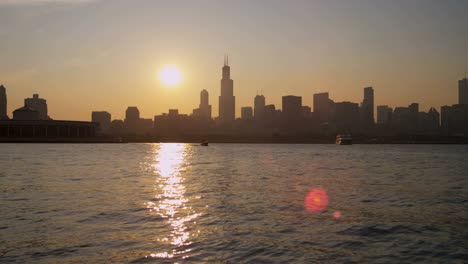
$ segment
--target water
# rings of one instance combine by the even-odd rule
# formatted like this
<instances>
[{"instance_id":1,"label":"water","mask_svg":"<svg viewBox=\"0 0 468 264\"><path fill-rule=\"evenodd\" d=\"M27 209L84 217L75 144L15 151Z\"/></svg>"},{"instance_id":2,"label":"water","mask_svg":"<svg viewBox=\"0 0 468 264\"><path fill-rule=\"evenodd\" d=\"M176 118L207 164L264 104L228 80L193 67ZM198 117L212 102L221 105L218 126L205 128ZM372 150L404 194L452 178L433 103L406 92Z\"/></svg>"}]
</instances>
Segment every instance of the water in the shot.
<instances>
[{"instance_id":1,"label":"water","mask_svg":"<svg viewBox=\"0 0 468 264\"><path fill-rule=\"evenodd\" d=\"M118 145L28 144L1 144L0 149L0 262L69 263L203 263L207 262L218 263L364 263L460 263L468 261L468 146L394 145L269 145L213 144L208 147L186 144L122 144ZM304 208L304 199L312 188L321 188L328 193L329 205L323 212L313 213Z\"/></svg>"}]
</instances>

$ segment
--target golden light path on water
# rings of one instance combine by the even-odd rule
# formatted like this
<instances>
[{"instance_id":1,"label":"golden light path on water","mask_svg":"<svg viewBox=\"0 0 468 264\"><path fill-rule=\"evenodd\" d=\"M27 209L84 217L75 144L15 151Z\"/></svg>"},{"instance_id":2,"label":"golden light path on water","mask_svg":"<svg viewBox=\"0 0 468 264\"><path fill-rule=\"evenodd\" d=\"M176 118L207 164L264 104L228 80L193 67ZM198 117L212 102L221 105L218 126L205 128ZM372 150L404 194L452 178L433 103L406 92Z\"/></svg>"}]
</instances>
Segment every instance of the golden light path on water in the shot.
<instances>
[{"instance_id":1,"label":"golden light path on water","mask_svg":"<svg viewBox=\"0 0 468 264\"><path fill-rule=\"evenodd\" d=\"M185 168L184 166L190 154L190 146L185 144L161 144L159 145L154 145L154 151L155 155L153 167L157 176L155 190L157 193L155 196L155 202L148 202L147 205L151 212L155 212L161 217L167 220L171 227L169 236L158 238L159 243L167 243L175 247L187 246L191 244L190 238L199 234L197 233L192 234L188 231L187 223L195 220L200 214L196 213L189 205L188 200L185 196L186 189L184 185L184 178L182 174ZM190 248L179 251L173 248L172 252L161 252L149 254L152 258L172 258L176 255L184 254L190 252Z\"/></svg>"}]
</instances>

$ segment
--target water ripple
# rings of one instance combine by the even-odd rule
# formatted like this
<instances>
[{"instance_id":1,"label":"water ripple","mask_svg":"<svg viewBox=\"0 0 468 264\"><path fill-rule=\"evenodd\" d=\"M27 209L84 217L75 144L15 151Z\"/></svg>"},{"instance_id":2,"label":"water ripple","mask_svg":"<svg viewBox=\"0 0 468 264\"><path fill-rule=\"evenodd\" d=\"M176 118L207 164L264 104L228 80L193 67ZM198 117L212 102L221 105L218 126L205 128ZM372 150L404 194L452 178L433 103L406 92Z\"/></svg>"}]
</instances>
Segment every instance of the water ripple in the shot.
<instances>
[{"instance_id":1,"label":"water ripple","mask_svg":"<svg viewBox=\"0 0 468 264\"><path fill-rule=\"evenodd\" d=\"M0 262L33 263L210 263L468 263L468 214L467 146L357 145L347 148L331 145L275 145L213 144L204 148L183 144L47 145L5 144L0 149L0 155L10 158L0 160ZM304 208L305 196L314 188L325 190L329 200L328 207L319 212L310 212Z\"/></svg>"}]
</instances>

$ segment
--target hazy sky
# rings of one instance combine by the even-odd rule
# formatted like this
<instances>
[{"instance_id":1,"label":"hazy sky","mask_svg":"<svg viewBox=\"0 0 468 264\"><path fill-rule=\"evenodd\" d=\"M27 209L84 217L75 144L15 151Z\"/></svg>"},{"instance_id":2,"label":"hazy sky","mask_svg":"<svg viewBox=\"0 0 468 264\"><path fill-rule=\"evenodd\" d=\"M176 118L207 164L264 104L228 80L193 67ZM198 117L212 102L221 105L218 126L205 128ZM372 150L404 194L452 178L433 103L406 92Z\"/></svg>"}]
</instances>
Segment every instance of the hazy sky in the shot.
<instances>
[{"instance_id":1,"label":"hazy sky","mask_svg":"<svg viewBox=\"0 0 468 264\"><path fill-rule=\"evenodd\" d=\"M7 88L9 116L13 110L22 106L24 98L36 93L47 100L51 117L55 119L90 120L92 110L105 110L111 113L113 119L123 118L126 106L138 106L142 117L149 118L175 107L182 113L189 113L199 105L199 93L203 88L209 91L213 114L217 117L221 72L224 54L229 53L236 103L236 111L239 116L241 106L252 106L254 96L262 90L268 104L273 103L281 109L281 95L302 95L304 105L312 106L314 93L328 91L335 101L362 101L364 86L374 86L376 105L405 106L413 102L419 102L423 110L457 102L457 80L463 78L468 68L468 0L325 0L321 1L283 0L169 0L0 0L0 80ZM165 64L176 64L183 73L184 81L176 87L167 88L158 81L158 71Z\"/></svg>"}]
</instances>

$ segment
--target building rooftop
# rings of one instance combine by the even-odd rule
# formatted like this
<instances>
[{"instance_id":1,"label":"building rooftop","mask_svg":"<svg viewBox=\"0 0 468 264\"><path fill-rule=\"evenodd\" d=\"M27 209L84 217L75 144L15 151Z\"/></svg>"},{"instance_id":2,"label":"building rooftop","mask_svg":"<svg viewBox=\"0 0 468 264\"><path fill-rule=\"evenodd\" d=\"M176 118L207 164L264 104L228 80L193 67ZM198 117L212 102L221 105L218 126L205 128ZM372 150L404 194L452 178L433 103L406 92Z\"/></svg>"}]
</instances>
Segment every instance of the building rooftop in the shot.
<instances>
[{"instance_id":1,"label":"building rooftop","mask_svg":"<svg viewBox=\"0 0 468 264\"><path fill-rule=\"evenodd\" d=\"M17 109L13 111L13 113L18 112L38 112L38 111L27 106L23 106L23 107Z\"/></svg>"}]
</instances>

